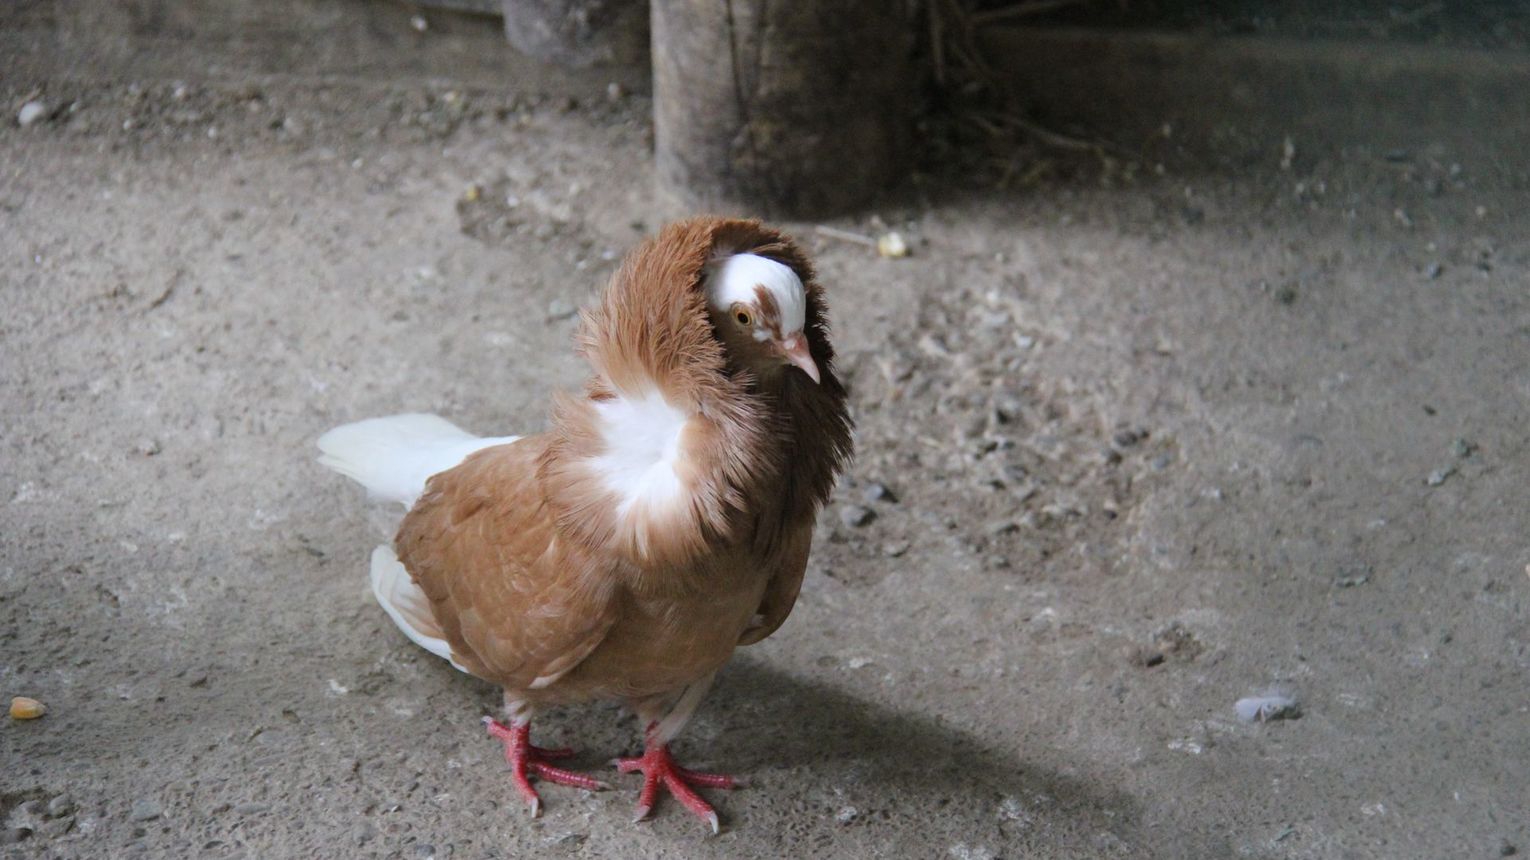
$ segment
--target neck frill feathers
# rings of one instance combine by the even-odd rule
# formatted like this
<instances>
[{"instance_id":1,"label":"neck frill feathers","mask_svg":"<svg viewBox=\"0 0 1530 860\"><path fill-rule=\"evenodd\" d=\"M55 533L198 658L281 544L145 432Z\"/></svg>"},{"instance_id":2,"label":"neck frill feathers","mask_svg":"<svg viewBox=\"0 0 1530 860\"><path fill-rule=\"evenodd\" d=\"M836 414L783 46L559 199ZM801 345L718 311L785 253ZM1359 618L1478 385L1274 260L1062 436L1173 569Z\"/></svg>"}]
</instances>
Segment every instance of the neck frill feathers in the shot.
<instances>
[{"instance_id":1,"label":"neck frill feathers","mask_svg":"<svg viewBox=\"0 0 1530 860\"><path fill-rule=\"evenodd\" d=\"M700 218L672 224L632 253L614 275L602 301L583 317L579 347L594 370L582 397L562 397L555 413L557 432L538 465L545 494L562 530L593 550L614 551L637 565L689 564L720 544L746 541L755 549L769 549L789 527L809 523L827 498L852 446L845 391L833 371L822 292L804 255L787 237L754 221ZM823 377L817 385L802 374L785 374L766 382L733 367L708 315L705 278L717 263L741 252L758 255L790 267L806 288L805 338Z\"/></svg>"}]
</instances>

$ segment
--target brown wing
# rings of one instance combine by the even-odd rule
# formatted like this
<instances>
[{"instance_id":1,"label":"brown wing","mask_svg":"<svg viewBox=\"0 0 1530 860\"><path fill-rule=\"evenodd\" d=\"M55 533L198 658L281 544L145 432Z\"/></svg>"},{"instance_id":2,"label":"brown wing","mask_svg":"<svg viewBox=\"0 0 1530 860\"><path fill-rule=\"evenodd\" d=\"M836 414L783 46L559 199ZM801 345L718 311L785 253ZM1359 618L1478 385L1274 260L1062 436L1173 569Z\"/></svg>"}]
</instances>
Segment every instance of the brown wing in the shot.
<instances>
[{"instance_id":1,"label":"brown wing","mask_svg":"<svg viewBox=\"0 0 1530 860\"><path fill-rule=\"evenodd\" d=\"M537 459L548 443L544 435L478 451L455 468L430 478L426 491L402 523L395 543L399 558L430 600L432 613L442 629L457 662L476 675L509 688L537 689L551 684L590 654L601 642L617 618L616 577L600 567L577 544L559 538L556 523L546 505L536 474Z\"/></svg>"},{"instance_id":2,"label":"brown wing","mask_svg":"<svg viewBox=\"0 0 1530 860\"><path fill-rule=\"evenodd\" d=\"M758 619L741 633L738 645L750 645L769 637L783 624L794 606L801 588L810 552L813 527L810 520L806 525L792 529L784 535L782 549L757 611Z\"/></svg>"}]
</instances>

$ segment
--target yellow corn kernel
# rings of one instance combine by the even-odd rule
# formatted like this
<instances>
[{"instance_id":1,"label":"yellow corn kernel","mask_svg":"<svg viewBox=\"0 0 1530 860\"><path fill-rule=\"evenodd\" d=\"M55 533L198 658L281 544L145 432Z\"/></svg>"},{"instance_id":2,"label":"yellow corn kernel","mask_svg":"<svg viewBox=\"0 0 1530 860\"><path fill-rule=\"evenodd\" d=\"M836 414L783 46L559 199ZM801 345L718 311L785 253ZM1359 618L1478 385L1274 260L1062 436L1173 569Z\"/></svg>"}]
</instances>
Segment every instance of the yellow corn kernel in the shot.
<instances>
[{"instance_id":1,"label":"yellow corn kernel","mask_svg":"<svg viewBox=\"0 0 1530 860\"><path fill-rule=\"evenodd\" d=\"M12 719L25 720L35 719L44 715L47 710L46 706L40 701L28 697L18 696L11 700L9 713Z\"/></svg>"}]
</instances>

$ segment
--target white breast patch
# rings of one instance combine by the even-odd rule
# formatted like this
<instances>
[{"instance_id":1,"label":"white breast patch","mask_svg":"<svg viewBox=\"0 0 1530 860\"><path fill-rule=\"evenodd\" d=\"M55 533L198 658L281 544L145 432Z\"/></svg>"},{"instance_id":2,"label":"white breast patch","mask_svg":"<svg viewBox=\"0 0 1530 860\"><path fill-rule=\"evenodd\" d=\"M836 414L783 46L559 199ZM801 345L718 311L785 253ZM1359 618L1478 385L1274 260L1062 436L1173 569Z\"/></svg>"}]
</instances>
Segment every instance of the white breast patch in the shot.
<instances>
[{"instance_id":1,"label":"white breast patch","mask_svg":"<svg viewBox=\"0 0 1530 860\"><path fill-rule=\"evenodd\" d=\"M657 390L651 390L638 397L618 397L596 403L600 431L605 443L605 453L591 460L591 466L619 498L618 516L624 516L637 504L651 511L666 507L683 496L684 488L676 469L681 456L681 441L689 416L668 404Z\"/></svg>"}]
</instances>

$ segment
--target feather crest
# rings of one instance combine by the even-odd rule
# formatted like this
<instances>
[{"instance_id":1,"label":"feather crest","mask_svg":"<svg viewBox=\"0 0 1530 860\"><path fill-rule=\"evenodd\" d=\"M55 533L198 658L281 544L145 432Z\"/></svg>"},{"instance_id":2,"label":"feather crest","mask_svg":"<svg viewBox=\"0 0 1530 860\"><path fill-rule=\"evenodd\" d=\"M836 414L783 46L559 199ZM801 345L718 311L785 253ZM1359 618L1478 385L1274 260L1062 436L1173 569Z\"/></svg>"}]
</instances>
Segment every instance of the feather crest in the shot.
<instances>
[{"instance_id":1,"label":"feather crest","mask_svg":"<svg viewBox=\"0 0 1530 860\"><path fill-rule=\"evenodd\" d=\"M561 530L593 548L613 549L633 564L634 575L688 564L717 544L747 541L760 551L774 551L788 527L810 522L829 494L852 445L845 393L833 371L822 291L805 256L788 238L756 221L703 217L671 224L628 256L614 276L600 304L584 313L578 346L594 370L583 397L562 397L556 406L554 440L541 459L538 473ZM807 297L805 334L824 379L819 385L793 374L766 388L747 373L731 369L706 308L704 281L710 264L737 253L755 253L789 266L803 282ZM595 468L609 446L601 430L601 405L616 398L638 399L654 395L686 418L674 469L681 491L674 505L627 504Z\"/></svg>"}]
</instances>

